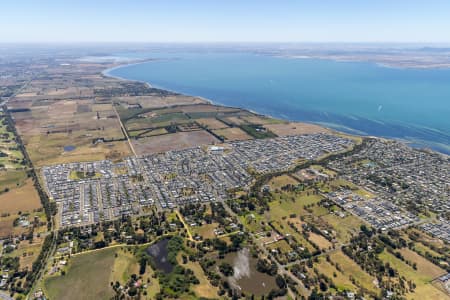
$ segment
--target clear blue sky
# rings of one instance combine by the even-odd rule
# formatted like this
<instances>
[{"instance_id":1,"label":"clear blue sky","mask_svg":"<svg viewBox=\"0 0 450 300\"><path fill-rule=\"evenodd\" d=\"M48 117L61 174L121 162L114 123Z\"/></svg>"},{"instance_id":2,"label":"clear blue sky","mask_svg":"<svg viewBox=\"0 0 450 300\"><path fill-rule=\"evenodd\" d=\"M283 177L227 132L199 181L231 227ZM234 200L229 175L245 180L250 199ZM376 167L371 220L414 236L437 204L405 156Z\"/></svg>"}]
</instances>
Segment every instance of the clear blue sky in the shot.
<instances>
[{"instance_id":1,"label":"clear blue sky","mask_svg":"<svg viewBox=\"0 0 450 300\"><path fill-rule=\"evenodd\" d=\"M267 41L286 42L450 42L450 0L256 0L90 0L4 0L0 5L0 42L111 42L115 41L158 42Z\"/></svg>"}]
</instances>

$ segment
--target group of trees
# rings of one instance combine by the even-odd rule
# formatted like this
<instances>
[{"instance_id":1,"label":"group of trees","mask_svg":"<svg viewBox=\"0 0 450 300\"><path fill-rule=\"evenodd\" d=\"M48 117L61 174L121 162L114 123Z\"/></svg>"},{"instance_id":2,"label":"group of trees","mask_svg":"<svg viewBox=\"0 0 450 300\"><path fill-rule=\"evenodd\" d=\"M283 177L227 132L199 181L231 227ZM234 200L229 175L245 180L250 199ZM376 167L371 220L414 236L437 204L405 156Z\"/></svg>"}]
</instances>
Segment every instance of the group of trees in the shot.
<instances>
[{"instance_id":1,"label":"group of trees","mask_svg":"<svg viewBox=\"0 0 450 300\"><path fill-rule=\"evenodd\" d=\"M38 277L38 276L46 262L47 257L52 248L54 235L55 234L51 233L45 237L45 239L40 253L36 260L33 262L31 270L26 269L19 271L20 264L19 263L19 257L2 257L0 262L3 269L8 269L13 272L11 279L9 290L15 292L23 294L27 294ZM25 278L25 282L17 281L17 279L22 279Z\"/></svg>"},{"instance_id":2,"label":"group of trees","mask_svg":"<svg viewBox=\"0 0 450 300\"><path fill-rule=\"evenodd\" d=\"M167 273L160 271L156 271L161 287L160 292L157 294L156 299L166 299L170 298L175 299L179 299L181 295L189 292L191 284L199 284L199 281L192 270L179 265L176 258L179 252L184 249L184 239L178 236L174 236L168 241L167 248L167 260L174 266L171 272ZM150 258L150 264L152 261Z\"/></svg>"},{"instance_id":3,"label":"group of trees","mask_svg":"<svg viewBox=\"0 0 450 300\"><path fill-rule=\"evenodd\" d=\"M38 193L43 207L45 211L48 223L48 228L52 228L51 227L52 216L56 215L57 209L56 203L51 201L46 193L43 189L40 183L37 175L33 167L32 163L20 137L17 133L16 129L14 125L14 121L9 112L9 110L5 115L7 122L11 132L15 135L18 146L24 157L24 161L23 164L29 166L28 177L32 177L34 185ZM4 106L4 111L7 111L6 106Z\"/></svg>"},{"instance_id":4,"label":"group of trees","mask_svg":"<svg viewBox=\"0 0 450 300\"><path fill-rule=\"evenodd\" d=\"M378 279L379 284L381 288L392 291L399 295L414 291L415 287L414 282L405 280L392 265L387 262L382 261L378 255L384 251L388 251L399 257L395 253L394 249L402 247L404 242L400 237L394 238L397 234L396 232L392 231L393 236L388 235L372 236L372 233L365 233L361 232L358 236L352 238L349 245L342 248L343 253L353 260L365 271ZM388 280L385 278L396 278L396 280Z\"/></svg>"}]
</instances>

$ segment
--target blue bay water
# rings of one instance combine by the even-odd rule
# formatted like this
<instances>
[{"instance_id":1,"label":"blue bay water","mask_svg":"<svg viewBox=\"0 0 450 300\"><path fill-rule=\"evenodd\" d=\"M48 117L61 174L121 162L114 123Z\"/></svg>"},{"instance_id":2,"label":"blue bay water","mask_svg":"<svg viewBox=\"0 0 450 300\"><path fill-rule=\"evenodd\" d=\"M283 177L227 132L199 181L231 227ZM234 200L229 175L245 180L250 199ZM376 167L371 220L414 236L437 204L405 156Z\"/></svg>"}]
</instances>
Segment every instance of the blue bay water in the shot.
<instances>
[{"instance_id":1,"label":"blue bay water","mask_svg":"<svg viewBox=\"0 0 450 300\"><path fill-rule=\"evenodd\" d=\"M168 54L146 54L147 58L157 58L157 60L140 64L119 67L108 71L109 75L148 82L153 86L209 99L216 103L250 109L260 113L286 119L317 123L346 132L394 138L405 140L418 147L428 147L450 154L450 69L396 69L363 62L338 62L329 60L284 58L257 54L216 52L190 53L176 52Z\"/></svg>"}]
</instances>

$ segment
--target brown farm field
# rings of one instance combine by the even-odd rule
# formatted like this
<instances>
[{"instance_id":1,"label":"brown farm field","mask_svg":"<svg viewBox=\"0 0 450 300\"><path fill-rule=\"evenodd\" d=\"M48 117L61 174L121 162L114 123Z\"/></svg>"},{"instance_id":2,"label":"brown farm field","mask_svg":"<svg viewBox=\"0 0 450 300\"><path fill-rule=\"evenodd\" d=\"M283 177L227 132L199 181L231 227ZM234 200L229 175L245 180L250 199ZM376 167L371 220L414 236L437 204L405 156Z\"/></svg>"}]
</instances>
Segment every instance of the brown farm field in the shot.
<instances>
[{"instance_id":1,"label":"brown farm field","mask_svg":"<svg viewBox=\"0 0 450 300\"><path fill-rule=\"evenodd\" d=\"M417 264L417 271L434 279L445 274L446 272L445 270L430 262L426 259L415 252L407 248L404 248L400 250L400 251L404 258Z\"/></svg>"},{"instance_id":2,"label":"brown farm field","mask_svg":"<svg viewBox=\"0 0 450 300\"><path fill-rule=\"evenodd\" d=\"M252 137L238 127L231 127L233 128L228 128L216 130L212 131L219 136L223 136L225 140L229 141L242 140L246 140L253 139L253 137Z\"/></svg>"},{"instance_id":3,"label":"brown farm field","mask_svg":"<svg viewBox=\"0 0 450 300\"><path fill-rule=\"evenodd\" d=\"M219 129L227 128L228 126L224 123L214 118L199 118L201 119L197 119L196 121L203 126L207 127L207 128L212 130Z\"/></svg>"},{"instance_id":4,"label":"brown farm field","mask_svg":"<svg viewBox=\"0 0 450 300\"><path fill-rule=\"evenodd\" d=\"M26 181L27 175L25 170L0 170L0 192L2 192L7 188L11 190L11 189L16 188L23 185Z\"/></svg>"},{"instance_id":5,"label":"brown farm field","mask_svg":"<svg viewBox=\"0 0 450 300\"><path fill-rule=\"evenodd\" d=\"M68 267L65 268L66 275L54 275L47 277L44 281L44 288L51 299L111 299L115 293L109 283L118 281L122 286L130 279L131 275L139 273L139 266L136 258L133 254L133 247L114 247L105 249L95 250L88 253L81 253L73 256L69 261ZM154 272L150 267L146 267L146 273L142 275L142 282L147 283L147 296L142 296L141 299L154 299L156 293L159 292L159 284L158 280L153 278ZM70 289L76 289L77 293L66 293Z\"/></svg>"},{"instance_id":6,"label":"brown farm field","mask_svg":"<svg viewBox=\"0 0 450 300\"><path fill-rule=\"evenodd\" d=\"M87 254L79 255L71 259L66 275L62 276L56 276L46 279L44 283L50 299L61 299L65 300L78 299L110 299L114 294L113 290L110 286L110 278L113 270L115 249L107 249ZM68 293L69 290L77 291L78 292Z\"/></svg>"},{"instance_id":7,"label":"brown farm field","mask_svg":"<svg viewBox=\"0 0 450 300\"><path fill-rule=\"evenodd\" d=\"M331 247L332 245L332 243L322 236L312 232L310 232L309 235L309 240L315 244L321 248L319 249L327 249Z\"/></svg>"},{"instance_id":8,"label":"brown farm field","mask_svg":"<svg viewBox=\"0 0 450 300\"><path fill-rule=\"evenodd\" d=\"M13 232L14 228L13 226L14 218L16 217L11 216L9 217L1 217L0 220L0 237L2 238L10 236Z\"/></svg>"},{"instance_id":9,"label":"brown farm field","mask_svg":"<svg viewBox=\"0 0 450 300\"><path fill-rule=\"evenodd\" d=\"M401 276L405 276L406 280L411 280L417 285L413 293L409 293L406 295L407 299L450 299L445 293L432 284L435 275L439 273L438 267L424 261L409 252L404 252L408 257L413 258L417 265L417 270L415 270L392 254L385 251L378 256L385 262L388 262L391 266L397 270Z\"/></svg>"},{"instance_id":10,"label":"brown farm field","mask_svg":"<svg viewBox=\"0 0 450 300\"><path fill-rule=\"evenodd\" d=\"M33 163L37 166L59 163L104 159L109 156L122 157L131 154L124 141L117 141L124 139L119 120L115 118L107 118L93 110L92 108L110 108L111 104L98 104L92 105L88 100L61 100L52 102L47 105L32 106L29 111L14 113L14 117L16 121L16 127L21 137ZM94 144L94 139L106 139L106 144ZM75 150L68 152L64 151L65 146L75 146ZM110 143L111 139L115 141Z\"/></svg>"},{"instance_id":11,"label":"brown farm field","mask_svg":"<svg viewBox=\"0 0 450 300\"><path fill-rule=\"evenodd\" d=\"M138 140L133 140L132 142L134 147L136 151L139 155L146 154L150 154L162 152L172 150L176 150L188 148L208 144L218 143L221 142L212 135L207 132L202 130L203 131L181 132L157 136L142 138Z\"/></svg>"},{"instance_id":12,"label":"brown farm field","mask_svg":"<svg viewBox=\"0 0 450 300\"><path fill-rule=\"evenodd\" d=\"M246 116L241 116L240 118L248 123L265 125L266 124L273 124L286 123L285 121L277 119L272 119L274 118L264 116L256 115L250 115Z\"/></svg>"},{"instance_id":13,"label":"brown farm field","mask_svg":"<svg viewBox=\"0 0 450 300\"><path fill-rule=\"evenodd\" d=\"M378 289L375 283L375 278L367 273L358 265L350 258L343 253L344 252L340 251L335 252L330 255L331 261L339 265L342 272L346 277L352 276L359 284L368 290L377 293Z\"/></svg>"},{"instance_id":14,"label":"brown farm field","mask_svg":"<svg viewBox=\"0 0 450 300\"><path fill-rule=\"evenodd\" d=\"M0 195L0 212L4 213L15 214L19 212L29 212L33 210L41 207L41 203L38 195L34 187L32 180L28 179L25 184L25 185L19 188L13 189L6 193Z\"/></svg>"},{"instance_id":15,"label":"brown farm field","mask_svg":"<svg viewBox=\"0 0 450 300\"><path fill-rule=\"evenodd\" d=\"M113 98L113 102L117 102L138 103L144 108L155 108L168 107L178 105L182 105L203 104L208 103L204 100L199 98L188 96L181 95L159 96L149 95L147 96L137 96L115 97Z\"/></svg>"},{"instance_id":16,"label":"brown farm field","mask_svg":"<svg viewBox=\"0 0 450 300\"><path fill-rule=\"evenodd\" d=\"M275 190L279 190L282 189L280 188L289 184L293 185L297 185L298 183L298 181L290 176L288 175L280 175L282 176L278 176L271 179L269 183L270 187Z\"/></svg>"},{"instance_id":17,"label":"brown farm field","mask_svg":"<svg viewBox=\"0 0 450 300\"><path fill-rule=\"evenodd\" d=\"M280 123L276 124L268 124L263 126L278 136L297 135L305 134L322 133L330 133L330 130L320 126L312 124L304 123Z\"/></svg>"},{"instance_id":18,"label":"brown farm field","mask_svg":"<svg viewBox=\"0 0 450 300\"><path fill-rule=\"evenodd\" d=\"M25 143L28 152L32 160L36 166L40 166L63 163L100 160L110 158L119 158L131 155L128 143L125 141L110 142L106 143L92 144L92 139L90 138L62 133L49 136L36 136L32 137ZM64 147L69 145L75 147L74 151L64 151Z\"/></svg>"}]
</instances>

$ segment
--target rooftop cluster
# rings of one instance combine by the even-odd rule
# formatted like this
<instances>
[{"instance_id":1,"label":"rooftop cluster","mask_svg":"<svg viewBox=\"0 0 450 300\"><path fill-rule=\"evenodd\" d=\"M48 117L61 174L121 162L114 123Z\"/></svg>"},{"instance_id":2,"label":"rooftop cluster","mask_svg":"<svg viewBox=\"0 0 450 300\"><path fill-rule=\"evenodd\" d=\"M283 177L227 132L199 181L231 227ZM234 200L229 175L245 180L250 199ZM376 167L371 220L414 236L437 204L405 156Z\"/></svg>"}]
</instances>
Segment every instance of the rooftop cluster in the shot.
<instances>
[{"instance_id":1,"label":"rooftop cluster","mask_svg":"<svg viewBox=\"0 0 450 300\"><path fill-rule=\"evenodd\" d=\"M372 139L367 142L367 146L357 153L342 159L330 162L329 167L339 172L346 179L371 191L376 191L380 198L399 205L416 214L426 212L430 210L439 213L449 213L450 207L450 158L437 153L431 153L413 149L399 142L376 139Z\"/></svg>"},{"instance_id":2,"label":"rooftop cluster","mask_svg":"<svg viewBox=\"0 0 450 300\"><path fill-rule=\"evenodd\" d=\"M252 169L262 173L284 170L294 166L299 159L316 159L328 153L342 151L354 143L349 139L323 134L310 134L312 135L293 136L270 139L234 142L224 148L214 146L207 150L198 147L139 157L130 157L119 163L114 163L108 160L85 163L73 163L43 167L42 172L49 195L60 204L61 226L81 225L95 223L101 220L111 220L122 215L139 214L148 206L154 204L161 208L171 208L181 204L226 200L228 189L247 187L253 179L248 170Z\"/></svg>"}]
</instances>

